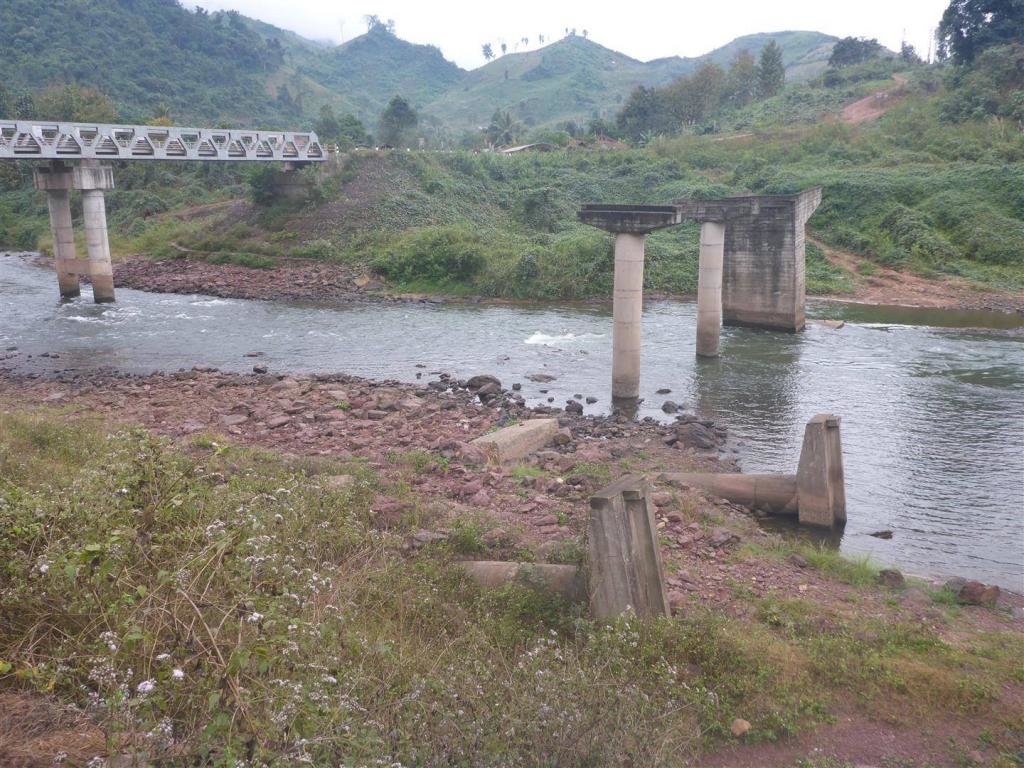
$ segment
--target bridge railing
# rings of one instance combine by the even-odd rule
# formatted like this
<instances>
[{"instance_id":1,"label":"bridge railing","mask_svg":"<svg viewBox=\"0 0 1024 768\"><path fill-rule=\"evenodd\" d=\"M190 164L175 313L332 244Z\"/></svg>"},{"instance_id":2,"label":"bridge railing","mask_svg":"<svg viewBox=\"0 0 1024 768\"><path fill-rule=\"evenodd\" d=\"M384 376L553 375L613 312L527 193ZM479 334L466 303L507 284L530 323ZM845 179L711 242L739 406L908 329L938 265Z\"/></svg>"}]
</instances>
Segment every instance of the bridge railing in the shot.
<instances>
[{"instance_id":1,"label":"bridge railing","mask_svg":"<svg viewBox=\"0 0 1024 768\"><path fill-rule=\"evenodd\" d=\"M298 132L103 124L94 124L0 119L0 160L72 160L81 159L114 160L248 161L261 162L320 162L326 159L326 153L314 132Z\"/></svg>"}]
</instances>

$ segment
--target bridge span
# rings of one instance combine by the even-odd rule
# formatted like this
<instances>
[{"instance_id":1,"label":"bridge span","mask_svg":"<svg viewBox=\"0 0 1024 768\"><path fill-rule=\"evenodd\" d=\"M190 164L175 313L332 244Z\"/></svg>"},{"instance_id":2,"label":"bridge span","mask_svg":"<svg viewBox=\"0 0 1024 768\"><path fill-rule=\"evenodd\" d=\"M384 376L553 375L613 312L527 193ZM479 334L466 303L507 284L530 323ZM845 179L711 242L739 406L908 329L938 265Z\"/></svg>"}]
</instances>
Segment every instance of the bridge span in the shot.
<instances>
[{"instance_id":1,"label":"bridge span","mask_svg":"<svg viewBox=\"0 0 1024 768\"><path fill-rule=\"evenodd\" d=\"M80 295L80 276L90 278L95 303L115 301L106 217L104 191L114 187L113 170L108 161L274 162L283 164L283 172L290 172L305 164L323 162L327 155L314 132L301 132L61 122L0 119L0 160L40 161L33 171L35 187L46 192L60 296L67 298ZM81 190L87 258L81 259L76 256L70 199L71 190Z\"/></svg>"}]
</instances>

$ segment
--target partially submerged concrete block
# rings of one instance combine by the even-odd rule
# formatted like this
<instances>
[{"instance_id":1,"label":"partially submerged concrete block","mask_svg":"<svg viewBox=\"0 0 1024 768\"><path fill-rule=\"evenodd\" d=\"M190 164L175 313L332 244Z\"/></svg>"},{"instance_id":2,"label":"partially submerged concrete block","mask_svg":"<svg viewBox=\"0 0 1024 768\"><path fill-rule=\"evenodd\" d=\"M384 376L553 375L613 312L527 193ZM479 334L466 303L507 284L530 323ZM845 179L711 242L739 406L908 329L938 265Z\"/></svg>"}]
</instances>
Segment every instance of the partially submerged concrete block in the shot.
<instances>
[{"instance_id":1,"label":"partially submerged concrete block","mask_svg":"<svg viewBox=\"0 0 1024 768\"><path fill-rule=\"evenodd\" d=\"M799 523L829 527L845 524L846 520L845 488L840 436L840 418L832 414L819 414L812 418L806 426L797 474L797 490L799 502Z\"/></svg>"},{"instance_id":2,"label":"partially submerged concrete block","mask_svg":"<svg viewBox=\"0 0 1024 768\"><path fill-rule=\"evenodd\" d=\"M831 414L818 414L807 423L797 474L679 473L661 473L658 481L697 487L719 497L750 508L763 510L775 514L797 514L800 524L839 528L846 523L845 487L841 448L839 417Z\"/></svg>"},{"instance_id":3,"label":"partially submerged concrete block","mask_svg":"<svg viewBox=\"0 0 1024 768\"><path fill-rule=\"evenodd\" d=\"M503 464L518 461L545 446L553 439L559 428L557 419L535 419L507 427L472 440L469 444L482 450L491 464Z\"/></svg>"},{"instance_id":4,"label":"partially submerged concrete block","mask_svg":"<svg viewBox=\"0 0 1024 768\"><path fill-rule=\"evenodd\" d=\"M650 486L642 476L631 475L621 478L592 496L588 538L590 571L589 582L591 610L595 619L612 618L630 610L640 617L671 616L665 587Z\"/></svg>"}]
</instances>

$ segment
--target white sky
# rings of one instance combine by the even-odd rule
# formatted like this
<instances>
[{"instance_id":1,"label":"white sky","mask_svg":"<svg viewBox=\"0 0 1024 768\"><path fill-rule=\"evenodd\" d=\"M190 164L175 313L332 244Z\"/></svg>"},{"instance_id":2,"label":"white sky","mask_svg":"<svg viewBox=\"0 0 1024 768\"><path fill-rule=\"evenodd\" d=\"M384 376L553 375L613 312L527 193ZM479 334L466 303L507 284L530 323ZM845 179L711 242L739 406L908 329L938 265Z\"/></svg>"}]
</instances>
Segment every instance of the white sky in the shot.
<instances>
[{"instance_id":1,"label":"white sky","mask_svg":"<svg viewBox=\"0 0 1024 768\"><path fill-rule=\"evenodd\" d=\"M351 39L367 30L363 16L374 13L383 19L394 19L399 38L438 46L447 58L468 69L482 64L481 44L491 42L497 55L503 40L511 52L522 37L530 38L528 48L519 43L519 51L537 48L539 33L549 42L564 35L566 27L588 31L590 39L643 61L672 55L699 56L743 34L788 30L815 30L839 36L876 37L883 45L896 50L904 37L926 56L930 38L949 0L764 0L734 0L657 2L653 0L635 5L617 0L521 0L504 6L477 1L373 0L335 1L327 0L181 0L190 10L197 4L211 10L232 9L313 39L338 41Z\"/></svg>"}]
</instances>

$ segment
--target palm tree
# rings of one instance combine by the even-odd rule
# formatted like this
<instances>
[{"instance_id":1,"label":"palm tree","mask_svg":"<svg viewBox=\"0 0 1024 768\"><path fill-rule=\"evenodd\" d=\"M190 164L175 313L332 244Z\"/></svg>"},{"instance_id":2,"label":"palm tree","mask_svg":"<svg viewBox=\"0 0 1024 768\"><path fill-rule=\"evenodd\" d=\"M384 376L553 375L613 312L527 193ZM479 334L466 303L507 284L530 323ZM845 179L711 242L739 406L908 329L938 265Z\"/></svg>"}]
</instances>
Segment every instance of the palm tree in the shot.
<instances>
[{"instance_id":1,"label":"palm tree","mask_svg":"<svg viewBox=\"0 0 1024 768\"><path fill-rule=\"evenodd\" d=\"M486 132L489 143L493 146L501 146L514 143L521 129L521 125L513 119L509 111L503 111L499 109L495 111Z\"/></svg>"}]
</instances>

